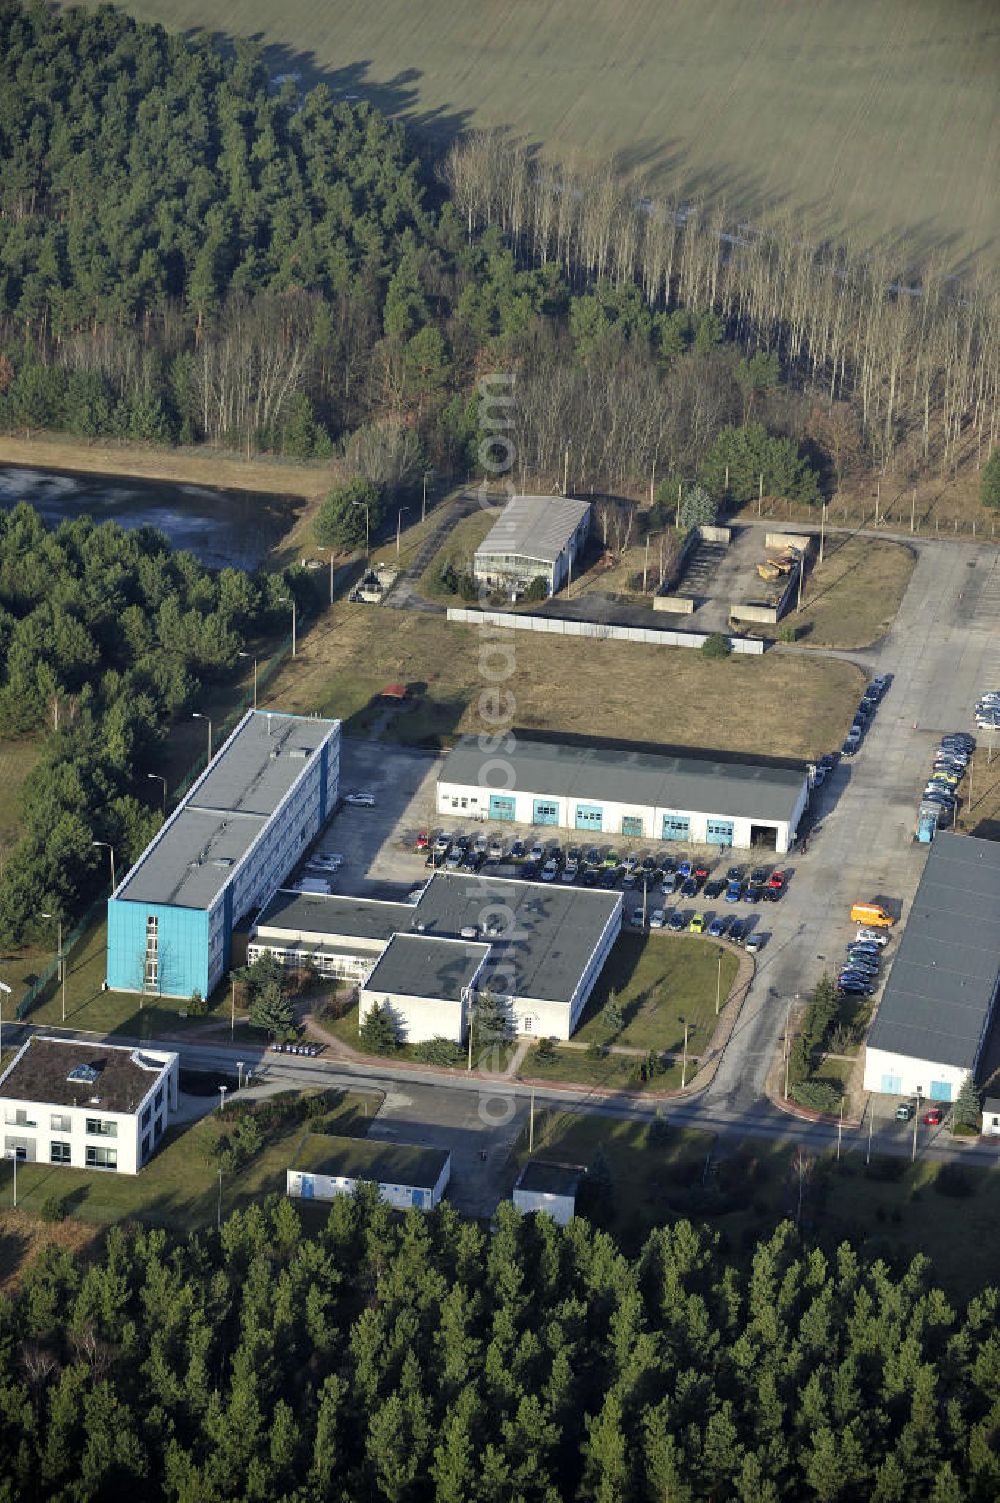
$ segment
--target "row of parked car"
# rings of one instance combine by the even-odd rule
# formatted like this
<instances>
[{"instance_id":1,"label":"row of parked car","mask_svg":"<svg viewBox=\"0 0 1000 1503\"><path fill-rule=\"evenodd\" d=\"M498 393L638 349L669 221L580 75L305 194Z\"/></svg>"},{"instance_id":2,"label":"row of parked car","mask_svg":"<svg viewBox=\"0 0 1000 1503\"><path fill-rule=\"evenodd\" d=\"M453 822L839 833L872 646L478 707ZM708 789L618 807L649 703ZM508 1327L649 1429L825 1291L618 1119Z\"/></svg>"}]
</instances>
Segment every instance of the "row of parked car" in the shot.
<instances>
[{"instance_id":1,"label":"row of parked car","mask_svg":"<svg viewBox=\"0 0 1000 1503\"><path fill-rule=\"evenodd\" d=\"M478 870L484 863L515 863L523 879L609 888L660 890L664 896L696 897L702 891L709 900L724 897L727 902L777 901L787 888L787 873L762 865L747 873L743 866L730 866L724 876L714 874L709 862L692 857L629 852L622 856L613 848L571 846L565 852L558 843L516 839L508 846L499 834L483 832L474 837L442 831L434 836L421 831L416 838L415 848L426 855L427 864L454 870Z\"/></svg>"},{"instance_id":2,"label":"row of parked car","mask_svg":"<svg viewBox=\"0 0 1000 1503\"><path fill-rule=\"evenodd\" d=\"M750 952L755 953L763 948L768 936L756 928L751 928L753 919L741 919L725 915L670 908L655 907L649 912L648 923L650 929L666 929L672 932L688 931L716 939L727 938L730 942L742 945ZM646 920L643 908L636 906L628 917L632 928L643 928Z\"/></svg>"},{"instance_id":3,"label":"row of parked car","mask_svg":"<svg viewBox=\"0 0 1000 1503\"><path fill-rule=\"evenodd\" d=\"M872 996L880 983L880 971L883 952L889 938L884 932L876 929L858 928L855 939L847 944L847 958L838 975L838 991L841 995Z\"/></svg>"},{"instance_id":4,"label":"row of parked car","mask_svg":"<svg viewBox=\"0 0 1000 1503\"><path fill-rule=\"evenodd\" d=\"M891 677L887 675L880 675L871 680L857 708L852 726L843 743L842 754L846 757L852 757L857 751L880 703L891 683Z\"/></svg>"},{"instance_id":5,"label":"row of parked car","mask_svg":"<svg viewBox=\"0 0 1000 1503\"><path fill-rule=\"evenodd\" d=\"M965 775L969 761L975 749L975 741L969 734L958 732L942 737L935 754L931 773L923 791L918 811L917 838L923 841L931 839L938 825L950 823L954 817L958 787Z\"/></svg>"}]
</instances>

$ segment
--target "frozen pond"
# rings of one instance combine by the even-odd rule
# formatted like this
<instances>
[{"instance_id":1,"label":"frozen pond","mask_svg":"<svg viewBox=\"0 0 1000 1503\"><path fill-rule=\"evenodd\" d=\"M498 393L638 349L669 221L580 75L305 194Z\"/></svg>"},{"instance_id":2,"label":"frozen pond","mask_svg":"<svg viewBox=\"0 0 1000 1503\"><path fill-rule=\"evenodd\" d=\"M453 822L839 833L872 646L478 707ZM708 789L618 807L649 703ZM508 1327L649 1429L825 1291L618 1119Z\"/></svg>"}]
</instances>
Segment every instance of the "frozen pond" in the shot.
<instances>
[{"instance_id":1,"label":"frozen pond","mask_svg":"<svg viewBox=\"0 0 1000 1503\"><path fill-rule=\"evenodd\" d=\"M152 526L163 532L175 547L189 550L204 564L212 568L231 566L251 571L261 563L289 525L296 498L242 491L219 490L172 482L46 470L0 465L0 507L7 509L22 501L30 503L49 525L88 514L97 522L114 521L126 528Z\"/></svg>"}]
</instances>

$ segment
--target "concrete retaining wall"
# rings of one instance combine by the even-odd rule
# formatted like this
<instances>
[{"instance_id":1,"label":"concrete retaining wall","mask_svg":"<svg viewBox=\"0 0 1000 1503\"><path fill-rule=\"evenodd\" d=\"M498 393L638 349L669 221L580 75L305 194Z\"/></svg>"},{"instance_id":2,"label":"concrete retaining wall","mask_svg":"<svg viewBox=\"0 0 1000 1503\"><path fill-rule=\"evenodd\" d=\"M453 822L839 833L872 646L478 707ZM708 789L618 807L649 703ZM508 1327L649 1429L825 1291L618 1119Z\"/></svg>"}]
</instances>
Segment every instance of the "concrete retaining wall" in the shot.
<instances>
[{"instance_id":1,"label":"concrete retaining wall","mask_svg":"<svg viewBox=\"0 0 1000 1503\"><path fill-rule=\"evenodd\" d=\"M807 553L811 550L814 540L811 535L786 532L776 532L766 531L765 536L765 548L769 550L793 549L802 553Z\"/></svg>"},{"instance_id":2,"label":"concrete retaining wall","mask_svg":"<svg viewBox=\"0 0 1000 1503\"><path fill-rule=\"evenodd\" d=\"M785 587L779 600L773 605L761 602L735 603L730 605L730 620L772 624L776 624L786 614L797 595L800 563L796 563L787 577Z\"/></svg>"},{"instance_id":3,"label":"concrete retaining wall","mask_svg":"<svg viewBox=\"0 0 1000 1503\"><path fill-rule=\"evenodd\" d=\"M624 641L648 645L700 648L710 634L663 629L621 626L550 616L541 616L499 611L482 611L458 607L448 607L447 621L475 625L547 633L559 636ZM761 655L765 649L762 641L730 636L729 640L733 653L743 655Z\"/></svg>"},{"instance_id":4,"label":"concrete retaining wall","mask_svg":"<svg viewBox=\"0 0 1000 1503\"><path fill-rule=\"evenodd\" d=\"M695 601L693 597L677 595L656 595L653 601L653 610L681 614L692 614L695 609Z\"/></svg>"},{"instance_id":5,"label":"concrete retaining wall","mask_svg":"<svg viewBox=\"0 0 1000 1503\"><path fill-rule=\"evenodd\" d=\"M714 542L729 545L732 538L732 530L729 526L713 525L701 525L698 531L702 540L709 542Z\"/></svg>"}]
</instances>

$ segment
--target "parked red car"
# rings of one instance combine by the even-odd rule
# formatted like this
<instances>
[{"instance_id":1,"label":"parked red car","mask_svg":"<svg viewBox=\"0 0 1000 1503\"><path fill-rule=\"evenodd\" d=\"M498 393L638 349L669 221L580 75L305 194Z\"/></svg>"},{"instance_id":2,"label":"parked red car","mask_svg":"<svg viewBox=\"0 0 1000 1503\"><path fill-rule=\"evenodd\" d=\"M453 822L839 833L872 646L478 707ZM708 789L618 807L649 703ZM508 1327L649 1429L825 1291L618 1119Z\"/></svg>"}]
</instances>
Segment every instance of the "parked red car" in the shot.
<instances>
[{"instance_id":1,"label":"parked red car","mask_svg":"<svg viewBox=\"0 0 1000 1503\"><path fill-rule=\"evenodd\" d=\"M709 868L704 864L699 862L694 866L693 875L697 880L701 881L707 878L709 874Z\"/></svg>"},{"instance_id":2,"label":"parked red car","mask_svg":"<svg viewBox=\"0 0 1000 1503\"><path fill-rule=\"evenodd\" d=\"M940 1125L943 1119L943 1113L941 1109L937 1108L932 1108L925 1113L922 1118L923 1125L934 1126Z\"/></svg>"},{"instance_id":3,"label":"parked red car","mask_svg":"<svg viewBox=\"0 0 1000 1503\"><path fill-rule=\"evenodd\" d=\"M429 846L430 842L429 836L427 832L421 831L417 836L415 842L415 849L418 851L426 850Z\"/></svg>"},{"instance_id":4,"label":"parked red car","mask_svg":"<svg viewBox=\"0 0 1000 1503\"><path fill-rule=\"evenodd\" d=\"M782 870L774 870L766 883L769 888L775 890L783 888L786 882L786 873Z\"/></svg>"}]
</instances>

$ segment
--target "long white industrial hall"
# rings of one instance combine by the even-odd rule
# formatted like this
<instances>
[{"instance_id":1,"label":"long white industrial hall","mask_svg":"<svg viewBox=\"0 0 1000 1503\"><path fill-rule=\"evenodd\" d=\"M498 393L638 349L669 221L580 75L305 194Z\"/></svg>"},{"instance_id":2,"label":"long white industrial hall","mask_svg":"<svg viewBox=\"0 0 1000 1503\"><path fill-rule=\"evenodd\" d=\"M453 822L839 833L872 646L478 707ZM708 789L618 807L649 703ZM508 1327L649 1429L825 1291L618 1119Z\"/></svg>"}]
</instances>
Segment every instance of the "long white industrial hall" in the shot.
<instances>
[{"instance_id":1,"label":"long white industrial hall","mask_svg":"<svg viewBox=\"0 0 1000 1503\"><path fill-rule=\"evenodd\" d=\"M755 846L783 853L789 849L809 797L806 769L773 767L760 763L729 763L650 751L609 750L518 738L512 750L495 751L475 737L463 737L445 759L437 784L437 813L536 826L552 826L590 836L601 834L747 849Z\"/></svg>"}]
</instances>

